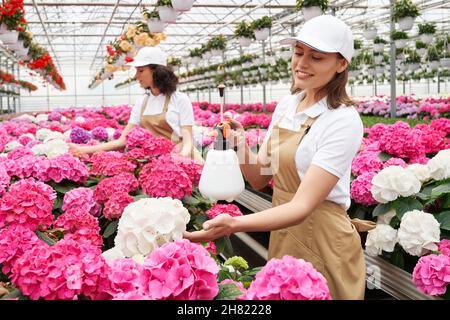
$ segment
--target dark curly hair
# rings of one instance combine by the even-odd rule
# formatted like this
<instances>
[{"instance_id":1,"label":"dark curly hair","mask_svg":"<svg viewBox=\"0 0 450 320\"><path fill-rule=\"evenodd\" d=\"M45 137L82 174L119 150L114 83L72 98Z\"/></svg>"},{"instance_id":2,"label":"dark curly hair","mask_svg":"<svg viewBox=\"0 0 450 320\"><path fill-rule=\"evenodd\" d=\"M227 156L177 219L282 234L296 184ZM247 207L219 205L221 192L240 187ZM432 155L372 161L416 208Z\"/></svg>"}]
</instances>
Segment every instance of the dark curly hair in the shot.
<instances>
[{"instance_id":1,"label":"dark curly hair","mask_svg":"<svg viewBox=\"0 0 450 320\"><path fill-rule=\"evenodd\" d=\"M177 76L176 76L171 68L166 66L152 64L147 66L152 70L153 76L153 82L156 87L165 95L171 95L177 90L177 86L179 81Z\"/></svg>"}]
</instances>

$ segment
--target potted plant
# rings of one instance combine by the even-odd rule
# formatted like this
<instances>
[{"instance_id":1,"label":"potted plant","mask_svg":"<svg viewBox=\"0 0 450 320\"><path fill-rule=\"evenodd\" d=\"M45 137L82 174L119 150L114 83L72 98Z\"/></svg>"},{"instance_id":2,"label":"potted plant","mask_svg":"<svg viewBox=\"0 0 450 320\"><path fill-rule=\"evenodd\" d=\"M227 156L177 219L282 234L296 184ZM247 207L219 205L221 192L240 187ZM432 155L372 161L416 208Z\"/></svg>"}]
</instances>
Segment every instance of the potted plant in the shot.
<instances>
[{"instance_id":1,"label":"potted plant","mask_svg":"<svg viewBox=\"0 0 450 320\"><path fill-rule=\"evenodd\" d=\"M220 35L215 37L208 41L207 46L211 52L212 56L221 56L224 51L225 50L227 45L227 41L224 35Z\"/></svg>"},{"instance_id":2,"label":"potted plant","mask_svg":"<svg viewBox=\"0 0 450 320\"><path fill-rule=\"evenodd\" d=\"M407 45L408 35L407 36L406 32L400 31L393 31L391 34L391 38L394 42L396 47L401 49L405 47Z\"/></svg>"},{"instance_id":3,"label":"potted plant","mask_svg":"<svg viewBox=\"0 0 450 320\"><path fill-rule=\"evenodd\" d=\"M362 47L362 41L358 39L355 39L354 42L354 47L355 53L354 51L354 56L357 56L359 54Z\"/></svg>"},{"instance_id":4,"label":"potted plant","mask_svg":"<svg viewBox=\"0 0 450 320\"><path fill-rule=\"evenodd\" d=\"M178 58L174 57L169 57L168 61L168 65L170 66L176 71L180 68L182 64L182 60Z\"/></svg>"},{"instance_id":5,"label":"potted plant","mask_svg":"<svg viewBox=\"0 0 450 320\"><path fill-rule=\"evenodd\" d=\"M307 21L317 16L322 15L324 11L328 8L328 0L297 0L296 3L296 7L297 11L301 10L304 16L305 20L306 21Z\"/></svg>"},{"instance_id":6,"label":"potted plant","mask_svg":"<svg viewBox=\"0 0 450 320\"><path fill-rule=\"evenodd\" d=\"M163 32L165 27L165 22L161 21L159 13L155 10L151 12L150 12L144 8L142 14L144 19L147 20L148 27L151 33L159 33Z\"/></svg>"},{"instance_id":7,"label":"potted plant","mask_svg":"<svg viewBox=\"0 0 450 320\"><path fill-rule=\"evenodd\" d=\"M385 44L387 44L387 41L383 39L382 38L377 36L374 40L374 43L373 48L374 52L383 52Z\"/></svg>"},{"instance_id":8,"label":"potted plant","mask_svg":"<svg viewBox=\"0 0 450 320\"><path fill-rule=\"evenodd\" d=\"M249 47L253 39L255 39L254 33L249 24L244 20L239 23L236 27L234 33L236 37L237 37L241 47Z\"/></svg>"},{"instance_id":9,"label":"potted plant","mask_svg":"<svg viewBox=\"0 0 450 320\"><path fill-rule=\"evenodd\" d=\"M430 44L433 40L433 35L435 34L436 30L436 28L434 24L432 23L423 23L425 24L420 24L418 25L419 29L419 34L421 41L427 44Z\"/></svg>"},{"instance_id":10,"label":"potted plant","mask_svg":"<svg viewBox=\"0 0 450 320\"><path fill-rule=\"evenodd\" d=\"M414 71L420 68L420 55L415 50L411 50L408 55L408 56L405 61L408 65L410 71Z\"/></svg>"},{"instance_id":11,"label":"potted plant","mask_svg":"<svg viewBox=\"0 0 450 320\"><path fill-rule=\"evenodd\" d=\"M269 16L265 16L261 18L253 21L252 20L251 27L254 32L254 33L256 40L264 41L267 40L270 34L270 29L272 26L272 20Z\"/></svg>"},{"instance_id":12,"label":"potted plant","mask_svg":"<svg viewBox=\"0 0 450 320\"><path fill-rule=\"evenodd\" d=\"M190 10L193 6L194 0L171 0L172 6L175 11L180 12L185 12Z\"/></svg>"},{"instance_id":13,"label":"potted plant","mask_svg":"<svg viewBox=\"0 0 450 320\"><path fill-rule=\"evenodd\" d=\"M201 60L202 51L201 48L195 48L191 50L190 51L190 55L192 64L197 65Z\"/></svg>"},{"instance_id":14,"label":"potted plant","mask_svg":"<svg viewBox=\"0 0 450 320\"><path fill-rule=\"evenodd\" d=\"M282 47L281 50L280 55L282 59L286 60L290 60L292 57L292 51L291 47Z\"/></svg>"},{"instance_id":15,"label":"potted plant","mask_svg":"<svg viewBox=\"0 0 450 320\"><path fill-rule=\"evenodd\" d=\"M366 25L363 32L364 37L368 40L373 40L377 35L377 29L375 27L371 26L370 26L366 24Z\"/></svg>"},{"instance_id":16,"label":"potted plant","mask_svg":"<svg viewBox=\"0 0 450 320\"><path fill-rule=\"evenodd\" d=\"M436 48L432 47L428 48L426 57L429 62L429 65L432 70L437 70L440 64L440 57L438 52Z\"/></svg>"},{"instance_id":17,"label":"potted plant","mask_svg":"<svg viewBox=\"0 0 450 320\"><path fill-rule=\"evenodd\" d=\"M393 21L398 23L401 30L405 31L411 29L414 23L415 18L420 15L419 11L417 6L413 4L411 0L399 0L394 3L393 14Z\"/></svg>"},{"instance_id":18,"label":"potted plant","mask_svg":"<svg viewBox=\"0 0 450 320\"><path fill-rule=\"evenodd\" d=\"M426 52L427 45L423 42L419 40L418 39L415 43L416 49L419 55L424 56Z\"/></svg>"},{"instance_id":19,"label":"potted plant","mask_svg":"<svg viewBox=\"0 0 450 320\"><path fill-rule=\"evenodd\" d=\"M378 52L374 53L374 61L376 64L380 64L383 60L384 57L383 57L382 53L376 53Z\"/></svg>"},{"instance_id":20,"label":"potted plant","mask_svg":"<svg viewBox=\"0 0 450 320\"><path fill-rule=\"evenodd\" d=\"M177 18L177 12L173 9L171 0L158 0L155 6L157 11L158 11L161 21L165 22L166 23L175 23Z\"/></svg>"}]
</instances>

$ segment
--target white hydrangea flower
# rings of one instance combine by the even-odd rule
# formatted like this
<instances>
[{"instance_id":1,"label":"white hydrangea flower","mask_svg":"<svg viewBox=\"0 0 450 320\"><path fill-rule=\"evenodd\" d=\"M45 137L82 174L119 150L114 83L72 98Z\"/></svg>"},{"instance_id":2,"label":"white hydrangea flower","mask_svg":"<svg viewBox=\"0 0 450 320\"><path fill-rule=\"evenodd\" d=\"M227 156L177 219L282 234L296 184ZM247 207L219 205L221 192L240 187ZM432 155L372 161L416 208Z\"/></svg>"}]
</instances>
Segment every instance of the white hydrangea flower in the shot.
<instances>
[{"instance_id":1,"label":"white hydrangea flower","mask_svg":"<svg viewBox=\"0 0 450 320\"><path fill-rule=\"evenodd\" d=\"M411 171L408 171L399 166L389 166L380 171L372 180L372 184L371 193L375 200L380 203L386 203L397 199L399 196L406 197L413 195L419 192L421 188L421 183Z\"/></svg>"},{"instance_id":2,"label":"white hydrangea flower","mask_svg":"<svg viewBox=\"0 0 450 320\"><path fill-rule=\"evenodd\" d=\"M388 225L384 224L378 224L376 228L369 231L367 237L365 245L365 250L367 254L374 257L382 254L382 251L389 252L393 252L395 246L397 242L397 230Z\"/></svg>"},{"instance_id":3,"label":"white hydrangea flower","mask_svg":"<svg viewBox=\"0 0 450 320\"><path fill-rule=\"evenodd\" d=\"M0 153L0 157L7 157L7 153Z\"/></svg>"},{"instance_id":4,"label":"white hydrangea flower","mask_svg":"<svg viewBox=\"0 0 450 320\"><path fill-rule=\"evenodd\" d=\"M4 151L8 153L9 152L15 149L15 148L22 147L22 143L21 145L18 141L14 140L15 141L12 141L6 144L4 148Z\"/></svg>"},{"instance_id":5,"label":"white hydrangea flower","mask_svg":"<svg viewBox=\"0 0 450 320\"><path fill-rule=\"evenodd\" d=\"M46 114L40 114L36 116L36 122L38 122L38 123L42 121L48 121L48 115Z\"/></svg>"},{"instance_id":6,"label":"white hydrangea flower","mask_svg":"<svg viewBox=\"0 0 450 320\"><path fill-rule=\"evenodd\" d=\"M432 251L438 249L437 243L440 241L440 225L433 215L419 210L414 210L405 213L402 218L398 232L398 241L408 254L415 256L421 256L425 254L430 250Z\"/></svg>"},{"instance_id":7,"label":"white hydrangea flower","mask_svg":"<svg viewBox=\"0 0 450 320\"><path fill-rule=\"evenodd\" d=\"M60 122L64 123L65 122L67 121L67 117L63 116L62 115Z\"/></svg>"},{"instance_id":8,"label":"white hydrangea flower","mask_svg":"<svg viewBox=\"0 0 450 320\"><path fill-rule=\"evenodd\" d=\"M84 123L86 121L84 117L82 116L77 116L75 120L75 122L80 123Z\"/></svg>"},{"instance_id":9,"label":"white hydrangea flower","mask_svg":"<svg viewBox=\"0 0 450 320\"><path fill-rule=\"evenodd\" d=\"M41 140L39 141L44 141L47 137L48 135L52 133L51 129L43 128L38 130L37 129L36 135L36 139Z\"/></svg>"},{"instance_id":10,"label":"white hydrangea flower","mask_svg":"<svg viewBox=\"0 0 450 320\"><path fill-rule=\"evenodd\" d=\"M72 129L65 131L63 135L64 136L64 140L68 141L70 138L71 133Z\"/></svg>"},{"instance_id":11,"label":"white hydrangea flower","mask_svg":"<svg viewBox=\"0 0 450 320\"><path fill-rule=\"evenodd\" d=\"M396 216L396 212L395 210L391 210L389 211L383 215L377 217L377 224L385 224L389 225L393 217Z\"/></svg>"},{"instance_id":12,"label":"white hydrangea flower","mask_svg":"<svg viewBox=\"0 0 450 320\"><path fill-rule=\"evenodd\" d=\"M33 116L28 114L24 114L20 116L19 116L13 119L22 120L28 121L31 122L36 122L36 118Z\"/></svg>"},{"instance_id":13,"label":"white hydrangea flower","mask_svg":"<svg viewBox=\"0 0 450 320\"><path fill-rule=\"evenodd\" d=\"M37 144L32 147L31 150L36 156L45 155L47 150L47 148L45 144Z\"/></svg>"},{"instance_id":14,"label":"white hydrangea flower","mask_svg":"<svg viewBox=\"0 0 450 320\"><path fill-rule=\"evenodd\" d=\"M55 131L51 131L46 137L44 140L44 144L45 143L51 140L57 139L61 140L65 140L65 139L64 135L60 132Z\"/></svg>"},{"instance_id":15,"label":"white hydrangea flower","mask_svg":"<svg viewBox=\"0 0 450 320\"><path fill-rule=\"evenodd\" d=\"M412 172L421 183L422 183L430 179L431 179L430 171L428 166L427 165L417 164L412 164L407 167L406 170Z\"/></svg>"},{"instance_id":16,"label":"white hydrangea flower","mask_svg":"<svg viewBox=\"0 0 450 320\"><path fill-rule=\"evenodd\" d=\"M113 135L114 137L115 129L113 128L106 128L106 129L108 136L108 141L110 141L114 140Z\"/></svg>"},{"instance_id":17,"label":"white hydrangea flower","mask_svg":"<svg viewBox=\"0 0 450 320\"><path fill-rule=\"evenodd\" d=\"M45 155L50 159L57 157L57 156L65 154L69 152L69 145L64 141L60 139L55 139L45 142L44 144L46 149L45 151Z\"/></svg>"},{"instance_id":18,"label":"white hydrangea flower","mask_svg":"<svg viewBox=\"0 0 450 320\"><path fill-rule=\"evenodd\" d=\"M119 221L118 232L115 241L115 246L124 253L125 257L132 257L137 254L145 256L149 254L156 248L168 242L181 239L183 233L186 229L186 224L190 221L190 216L188 210L184 208L181 201L167 197L165 198L145 198L130 204L126 207Z\"/></svg>"},{"instance_id":19,"label":"white hydrangea flower","mask_svg":"<svg viewBox=\"0 0 450 320\"><path fill-rule=\"evenodd\" d=\"M115 247L103 252L102 255L106 260L111 261L118 259L121 259L125 257L119 248Z\"/></svg>"},{"instance_id":20,"label":"white hydrangea flower","mask_svg":"<svg viewBox=\"0 0 450 320\"><path fill-rule=\"evenodd\" d=\"M442 150L434 157L428 161L427 166L430 172L430 175L433 179L438 180L443 180L449 178L450 178L450 149L445 149L447 150Z\"/></svg>"}]
</instances>

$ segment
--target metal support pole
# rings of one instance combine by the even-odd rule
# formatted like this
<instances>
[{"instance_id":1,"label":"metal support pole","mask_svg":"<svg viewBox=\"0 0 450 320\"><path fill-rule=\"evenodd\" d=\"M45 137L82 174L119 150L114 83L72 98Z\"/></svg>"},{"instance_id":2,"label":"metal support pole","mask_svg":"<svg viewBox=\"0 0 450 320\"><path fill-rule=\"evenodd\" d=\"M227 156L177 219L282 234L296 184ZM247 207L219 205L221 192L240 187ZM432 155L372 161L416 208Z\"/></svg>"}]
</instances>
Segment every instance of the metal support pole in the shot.
<instances>
[{"instance_id":1,"label":"metal support pole","mask_svg":"<svg viewBox=\"0 0 450 320\"><path fill-rule=\"evenodd\" d=\"M264 84L262 85L263 91L263 112L266 112L266 85ZM267 63L266 62L266 54L265 50L266 48L266 44L264 40L262 43L262 47L263 55L262 53L263 64Z\"/></svg>"},{"instance_id":2,"label":"metal support pole","mask_svg":"<svg viewBox=\"0 0 450 320\"><path fill-rule=\"evenodd\" d=\"M244 105L244 100L243 83L243 78L242 74L239 83L240 81L240 98L241 104L240 111L242 114ZM243 54L243 50L241 45L240 47L240 55L242 58Z\"/></svg>"},{"instance_id":3,"label":"metal support pole","mask_svg":"<svg viewBox=\"0 0 450 320\"><path fill-rule=\"evenodd\" d=\"M396 117L396 52L395 43L391 38L390 45L390 73L391 95L390 112L390 116L392 117ZM395 27L393 19L393 10L394 0L390 0L390 27L391 35L395 28Z\"/></svg>"},{"instance_id":4,"label":"metal support pole","mask_svg":"<svg viewBox=\"0 0 450 320\"><path fill-rule=\"evenodd\" d=\"M76 36L74 36L74 40L73 38L74 44L74 82L75 102L75 106L76 108L78 104L77 97L77 67L76 50ZM74 35L77 35L76 34L76 28L74 28Z\"/></svg>"},{"instance_id":5,"label":"metal support pole","mask_svg":"<svg viewBox=\"0 0 450 320\"><path fill-rule=\"evenodd\" d=\"M49 85L46 86L47 90L46 89L47 93L47 111L50 111L50 100L49 89Z\"/></svg>"},{"instance_id":6,"label":"metal support pole","mask_svg":"<svg viewBox=\"0 0 450 320\"><path fill-rule=\"evenodd\" d=\"M105 98L104 85L104 81L102 81L102 105L105 105Z\"/></svg>"},{"instance_id":7,"label":"metal support pole","mask_svg":"<svg viewBox=\"0 0 450 320\"><path fill-rule=\"evenodd\" d=\"M211 89L208 85L208 100L211 105Z\"/></svg>"},{"instance_id":8,"label":"metal support pole","mask_svg":"<svg viewBox=\"0 0 450 320\"><path fill-rule=\"evenodd\" d=\"M438 68L437 73L437 93L440 94L440 73Z\"/></svg>"}]
</instances>

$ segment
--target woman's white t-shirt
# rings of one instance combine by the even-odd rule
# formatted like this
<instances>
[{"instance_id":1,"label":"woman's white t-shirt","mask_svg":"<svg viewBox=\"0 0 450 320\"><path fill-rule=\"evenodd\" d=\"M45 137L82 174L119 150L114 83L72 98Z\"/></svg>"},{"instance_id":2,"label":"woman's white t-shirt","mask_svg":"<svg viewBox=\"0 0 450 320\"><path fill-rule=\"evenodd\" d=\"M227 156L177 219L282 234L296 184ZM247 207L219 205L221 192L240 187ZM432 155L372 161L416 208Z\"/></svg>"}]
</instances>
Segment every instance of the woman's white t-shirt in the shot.
<instances>
[{"instance_id":1,"label":"woman's white t-shirt","mask_svg":"<svg viewBox=\"0 0 450 320\"><path fill-rule=\"evenodd\" d=\"M189 98L186 94L177 91L172 94L166 115L166 120L170 126L178 136L181 136L181 126L194 126L194 116L192 104ZM166 97L163 93L156 96L150 93L146 108L145 107L144 115L153 115L162 114ZM139 125L140 121L141 109L145 96L144 94L142 97L138 98L131 112L130 116L129 123Z\"/></svg>"},{"instance_id":2,"label":"woman's white t-shirt","mask_svg":"<svg viewBox=\"0 0 450 320\"><path fill-rule=\"evenodd\" d=\"M363 136L363 125L360 117L356 109L350 106L342 106L336 109L328 108L326 97L314 105L303 111L297 112L297 108L303 93L286 96L279 102L274 112L266 137L266 142L272 131L273 126L281 120L279 127L299 132L300 127L309 117L314 118L318 117L298 147L295 158L298 174L302 181L309 167L313 164L320 167L339 178L337 183L326 199L341 205L347 210L350 206L350 189L351 167L352 161L360 148Z\"/></svg>"}]
</instances>

